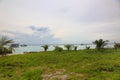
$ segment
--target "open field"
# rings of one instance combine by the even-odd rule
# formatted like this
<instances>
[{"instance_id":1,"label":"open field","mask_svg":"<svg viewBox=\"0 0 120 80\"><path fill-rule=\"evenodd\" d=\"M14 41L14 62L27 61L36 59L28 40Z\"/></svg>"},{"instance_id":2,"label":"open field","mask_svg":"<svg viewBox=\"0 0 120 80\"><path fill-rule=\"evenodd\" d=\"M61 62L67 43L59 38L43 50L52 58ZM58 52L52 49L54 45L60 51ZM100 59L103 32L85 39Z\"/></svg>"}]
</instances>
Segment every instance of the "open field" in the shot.
<instances>
[{"instance_id":1,"label":"open field","mask_svg":"<svg viewBox=\"0 0 120 80\"><path fill-rule=\"evenodd\" d=\"M15 55L0 57L0 80L120 80L120 50L108 49L106 49L102 51L90 50L84 50L74 51L70 51L54 52L56 51L43 52L27 54L23 54Z\"/></svg>"}]
</instances>

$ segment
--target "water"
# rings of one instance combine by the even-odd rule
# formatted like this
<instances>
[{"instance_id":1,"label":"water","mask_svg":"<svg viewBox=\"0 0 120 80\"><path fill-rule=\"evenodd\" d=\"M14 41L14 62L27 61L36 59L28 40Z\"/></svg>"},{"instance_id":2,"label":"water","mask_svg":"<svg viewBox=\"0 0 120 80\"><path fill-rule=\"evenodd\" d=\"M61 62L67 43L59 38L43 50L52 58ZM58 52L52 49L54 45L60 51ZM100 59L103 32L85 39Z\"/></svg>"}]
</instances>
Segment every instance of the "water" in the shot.
<instances>
[{"instance_id":1,"label":"water","mask_svg":"<svg viewBox=\"0 0 120 80\"><path fill-rule=\"evenodd\" d=\"M13 48L16 50L12 53L15 54L23 54L25 52L35 52L44 51L44 50L41 46L43 45L33 45L35 46L31 45L27 45L29 46L23 47L19 46L18 48ZM79 47L77 49L77 50L84 49L86 48L86 45L74 45ZM48 51L53 51L54 49L54 45L49 45ZM104 47L110 48L114 47L113 44L109 44L106 46ZM91 46L89 47L93 49L94 47L95 49L95 45L91 44L92 45L87 45L87 46ZM63 46L65 45L56 45L61 47L65 50L67 49Z\"/></svg>"}]
</instances>

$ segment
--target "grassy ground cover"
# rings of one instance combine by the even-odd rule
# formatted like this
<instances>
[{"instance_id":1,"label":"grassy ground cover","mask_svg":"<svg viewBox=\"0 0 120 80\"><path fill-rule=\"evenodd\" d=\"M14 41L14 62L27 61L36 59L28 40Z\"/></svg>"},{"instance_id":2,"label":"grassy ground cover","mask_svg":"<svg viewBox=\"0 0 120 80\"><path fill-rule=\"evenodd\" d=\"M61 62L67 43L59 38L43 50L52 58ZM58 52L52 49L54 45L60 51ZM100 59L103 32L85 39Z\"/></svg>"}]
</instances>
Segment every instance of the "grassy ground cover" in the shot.
<instances>
[{"instance_id":1,"label":"grassy ground cover","mask_svg":"<svg viewBox=\"0 0 120 80\"><path fill-rule=\"evenodd\" d=\"M120 80L120 50L108 49L106 49L102 51L91 50L87 50L71 51L65 51L59 52L55 51L43 52L27 54L17 55L8 56L0 57L0 80Z\"/></svg>"}]
</instances>

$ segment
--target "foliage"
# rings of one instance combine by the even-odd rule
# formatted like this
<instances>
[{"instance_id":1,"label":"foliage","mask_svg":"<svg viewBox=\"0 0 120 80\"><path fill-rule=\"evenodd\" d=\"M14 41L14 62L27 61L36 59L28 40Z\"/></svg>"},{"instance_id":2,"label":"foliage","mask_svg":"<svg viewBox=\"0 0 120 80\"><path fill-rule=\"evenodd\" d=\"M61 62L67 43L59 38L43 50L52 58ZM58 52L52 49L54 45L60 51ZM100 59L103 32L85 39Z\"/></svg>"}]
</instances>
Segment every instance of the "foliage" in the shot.
<instances>
[{"instance_id":1,"label":"foliage","mask_svg":"<svg viewBox=\"0 0 120 80\"><path fill-rule=\"evenodd\" d=\"M3 36L2 36L0 40L0 54L2 55L6 55L6 53L12 53L13 49L12 47L6 47L8 44L13 43L13 40L9 40L7 37Z\"/></svg>"},{"instance_id":2,"label":"foliage","mask_svg":"<svg viewBox=\"0 0 120 80\"><path fill-rule=\"evenodd\" d=\"M93 54L91 54L87 53L88 50L79 50L75 52L76 51L63 51L61 52L65 54L56 54L59 52L53 51L43 52L19 55L15 55L3 57L0 57L0 80L57 80L64 79L60 77L62 76L65 77L66 75L66 79L64 80L120 80L120 55L120 51L119 49L115 51L114 49L105 49L105 50L102 55L100 51L96 52L95 51L94 49L90 49L89 52Z\"/></svg>"},{"instance_id":3,"label":"foliage","mask_svg":"<svg viewBox=\"0 0 120 80\"><path fill-rule=\"evenodd\" d=\"M58 46L53 46L55 47L54 51L58 51L59 52L63 51L63 48Z\"/></svg>"},{"instance_id":4,"label":"foliage","mask_svg":"<svg viewBox=\"0 0 120 80\"><path fill-rule=\"evenodd\" d=\"M98 39L100 40L96 40L92 43L96 45L96 49L100 49L104 48L105 45L106 47L108 40L103 41L105 40L101 39Z\"/></svg>"},{"instance_id":5,"label":"foliage","mask_svg":"<svg viewBox=\"0 0 120 80\"><path fill-rule=\"evenodd\" d=\"M43 45L42 48L43 46L45 53L47 51L49 46L48 45Z\"/></svg>"},{"instance_id":6,"label":"foliage","mask_svg":"<svg viewBox=\"0 0 120 80\"><path fill-rule=\"evenodd\" d=\"M114 43L114 48L116 49L120 48L120 43Z\"/></svg>"},{"instance_id":7,"label":"foliage","mask_svg":"<svg viewBox=\"0 0 120 80\"><path fill-rule=\"evenodd\" d=\"M9 40L7 37L3 36L2 36L0 40L0 46L4 46L10 43L13 43L13 40Z\"/></svg>"},{"instance_id":8,"label":"foliage","mask_svg":"<svg viewBox=\"0 0 120 80\"><path fill-rule=\"evenodd\" d=\"M74 46L74 50L77 51L78 46Z\"/></svg>"},{"instance_id":9,"label":"foliage","mask_svg":"<svg viewBox=\"0 0 120 80\"><path fill-rule=\"evenodd\" d=\"M86 49L89 50L90 48L90 46L86 46Z\"/></svg>"},{"instance_id":10,"label":"foliage","mask_svg":"<svg viewBox=\"0 0 120 80\"><path fill-rule=\"evenodd\" d=\"M68 44L64 46L68 51L72 48L72 45Z\"/></svg>"}]
</instances>

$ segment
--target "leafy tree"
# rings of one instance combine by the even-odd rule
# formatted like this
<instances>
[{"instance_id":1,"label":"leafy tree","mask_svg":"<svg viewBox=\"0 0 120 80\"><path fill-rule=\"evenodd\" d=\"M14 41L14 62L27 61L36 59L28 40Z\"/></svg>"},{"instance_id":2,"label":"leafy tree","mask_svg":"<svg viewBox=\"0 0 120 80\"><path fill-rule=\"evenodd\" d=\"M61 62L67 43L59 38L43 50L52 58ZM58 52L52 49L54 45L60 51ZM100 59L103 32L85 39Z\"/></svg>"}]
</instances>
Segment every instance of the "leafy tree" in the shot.
<instances>
[{"instance_id":1,"label":"leafy tree","mask_svg":"<svg viewBox=\"0 0 120 80\"><path fill-rule=\"evenodd\" d=\"M106 47L108 40L103 41L105 40L101 39L98 39L100 40L96 40L92 43L96 45L96 49L100 49L104 48L105 45Z\"/></svg>"},{"instance_id":2,"label":"leafy tree","mask_svg":"<svg viewBox=\"0 0 120 80\"><path fill-rule=\"evenodd\" d=\"M67 48L68 52L72 47L73 46L68 44L63 47Z\"/></svg>"},{"instance_id":3,"label":"leafy tree","mask_svg":"<svg viewBox=\"0 0 120 80\"><path fill-rule=\"evenodd\" d=\"M43 45L42 48L43 46L45 53L47 51L49 46L48 45Z\"/></svg>"},{"instance_id":4,"label":"leafy tree","mask_svg":"<svg viewBox=\"0 0 120 80\"><path fill-rule=\"evenodd\" d=\"M8 49L6 46L11 43L13 43L13 40L9 40L7 37L3 36L0 38L0 54L2 55L6 55L6 53L10 53L8 52L12 53L12 47L10 50L10 46Z\"/></svg>"}]
</instances>

